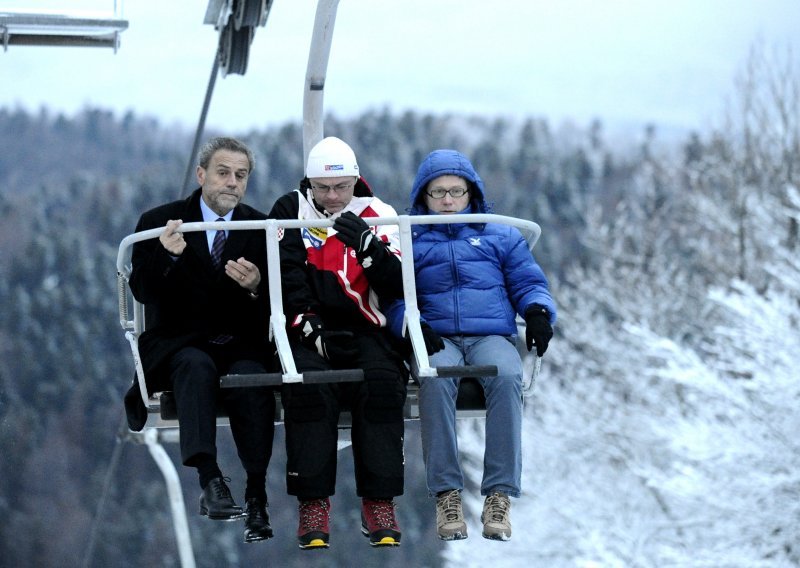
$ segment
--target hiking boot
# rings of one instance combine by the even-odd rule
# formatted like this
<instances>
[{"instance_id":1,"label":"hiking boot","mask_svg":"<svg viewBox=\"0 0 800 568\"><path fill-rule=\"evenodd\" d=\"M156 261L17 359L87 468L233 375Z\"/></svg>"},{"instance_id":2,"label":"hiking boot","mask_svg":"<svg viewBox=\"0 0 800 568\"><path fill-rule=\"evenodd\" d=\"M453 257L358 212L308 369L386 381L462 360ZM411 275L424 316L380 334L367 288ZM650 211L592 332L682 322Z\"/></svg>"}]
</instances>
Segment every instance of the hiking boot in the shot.
<instances>
[{"instance_id":1,"label":"hiking boot","mask_svg":"<svg viewBox=\"0 0 800 568\"><path fill-rule=\"evenodd\" d=\"M467 528L463 514L461 497L459 490L452 490L438 494L436 505L436 520L438 537L442 540L446 541L467 539Z\"/></svg>"},{"instance_id":2,"label":"hiking boot","mask_svg":"<svg viewBox=\"0 0 800 568\"><path fill-rule=\"evenodd\" d=\"M298 536L299 548L306 550L311 549L320 549L329 547L329 517L331 504L329 498L324 499L304 500L299 501L299 526L297 534Z\"/></svg>"},{"instance_id":3,"label":"hiking boot","mask_svg":"<svg viewBox=\"0 0 800 568\"><path fill-rule=\"evenodd\" d=\"M508 496L501 492L494 492L486 497L481 518L483 525L483 529L482 536L488 539L506 541L510 539L512 530L510 519L510 500Z\"/></svg>"},{"instance_id":4,"label":"hiking boot","mask_svg":"<svg viewBox=\"0 0 800 568\"><path fill-rule=\"evenodd\" d=\"M361 515L362 523L361 532L370 539L370 545L378 547L387 546L399 546L401 534L395 518L395 506L392 500L372 499L363 498L362 503L362 510Z\"/></svg>"},{"instance_id":5,"label":"hiking boot","mask_svg":"<svg viewBox=\"0 0 800 568\"><path fill-rule=\"evenodd\" d=\"M268 512L266 508L267 504L265 499L253 498L246 499L245 510L245 524L244 539L245 543L250 543L268 539L273 536L273 531L270 525Z\"/></svg>"}]
</instances>

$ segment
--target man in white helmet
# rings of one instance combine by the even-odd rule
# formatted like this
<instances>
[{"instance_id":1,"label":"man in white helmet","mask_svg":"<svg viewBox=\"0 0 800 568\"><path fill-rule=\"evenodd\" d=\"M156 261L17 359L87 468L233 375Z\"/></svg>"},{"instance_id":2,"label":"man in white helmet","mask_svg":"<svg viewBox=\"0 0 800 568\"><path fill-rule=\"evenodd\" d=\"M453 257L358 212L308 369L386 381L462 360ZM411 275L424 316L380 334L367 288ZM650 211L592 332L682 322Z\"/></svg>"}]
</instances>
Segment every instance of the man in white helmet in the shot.
<instances>
[{"instance_id":1,"label":"man in white helmet","mask_svg":"<svg viewBox=\"0 0 800 568\"><path fill-rule=\"evenodd\" d=\"M327 137L311 149L301 187L278 199L268 217L280 219L334 219L334 227L286 229L280 239L283 300L295 362L300 372L359 368L364 370L364 381L317 384L285 384L281 397L286 411L287 491L299 499L298 541L301 549L328 548L330 500L335 491L337 459L338 417L341 405L349 407L353 415L352 442L357 494L362 498L361 530L373 546L399 546L401 534L395 518L393 498L403 493L403 409L406 393L407 374L400 355L391 346L381 305L402 297L402 279L397 226L368 226L370 217L396 216L395 210L375 196L366 181L361 177L353 150L339 138Z\"/></svg>"}]
</instances>

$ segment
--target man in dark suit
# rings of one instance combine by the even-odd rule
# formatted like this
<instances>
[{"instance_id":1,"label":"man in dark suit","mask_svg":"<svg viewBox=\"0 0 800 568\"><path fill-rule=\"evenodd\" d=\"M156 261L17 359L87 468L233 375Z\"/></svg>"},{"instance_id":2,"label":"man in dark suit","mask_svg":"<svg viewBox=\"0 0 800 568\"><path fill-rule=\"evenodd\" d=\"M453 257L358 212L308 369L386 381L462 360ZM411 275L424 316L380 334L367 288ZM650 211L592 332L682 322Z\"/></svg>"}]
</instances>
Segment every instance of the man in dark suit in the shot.
<instances>
[{"instance_id":1,"label":"man in dark suit","mask_svg":"<svg viewBox=\"0 0 800 568\"><path fill-rule=\"evenodd\" d=\"M251 150L233 138L220 137L209 140L198 153L197 178L200 187L188 199L159 206L142 214L135 231L165 227L159 238L136 243L133 248L130 287L135 298L146 306L147 328L140 337L139 348L149 393L168 389L174 392L179 422L182 464L197 469L201 488L200 513L212 519L227 520L245 517L245 542L252 542L272 537L267 510L266 473L273 442L275 402L273 390L266 387L219 389L219 375L261 373L273 368L268 341L269 306L267 301L265 232L258 230L179 232L182 222L260 220L266 217L262 212L241 203L254 162ZM219 404L226 408L238 454L247 475L244 510L234 502L216 459L216 411Z\"/></svg>"}]
</instances>

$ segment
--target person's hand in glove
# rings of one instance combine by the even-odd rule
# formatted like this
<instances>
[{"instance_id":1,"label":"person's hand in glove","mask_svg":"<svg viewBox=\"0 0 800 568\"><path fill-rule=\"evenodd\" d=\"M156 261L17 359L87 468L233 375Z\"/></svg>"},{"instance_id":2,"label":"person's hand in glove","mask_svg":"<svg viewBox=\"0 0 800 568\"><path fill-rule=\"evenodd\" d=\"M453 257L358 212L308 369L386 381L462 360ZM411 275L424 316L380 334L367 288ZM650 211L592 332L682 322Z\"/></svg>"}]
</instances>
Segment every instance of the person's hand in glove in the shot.
<instances>
[{"instance_id":1,"label":"person's hand in glove","mask_svg":"<svg viewBox=\"0 0 800 568\"><path fill-rule=\"evenodd\" d=\"M525 312L524 317L526 324L526 339L527 349L530 351L535 344L537 354L540 358L546 352L549 342L553 335L553 330L550 324L548 311L543 306L536 304L532 304Z\"/></svg>"},{"instance_id":2,"label":"person's hand in glove","mask_svg":"<svg viewBox=\"0 0 800 568\"><path fill-rule=\"evenodd\" d=\"M363 255L370 245L373 239L373 234L366 222L361 218L350 211L347 211L339 216L335 221L333 227L338 233L338 238L347 246L354 249L358 255Z\"/></svg>"},{"instance_id":3,"label":"person's hand in glove","mask_svg":"<svg viewBox=\"0 0 800 568\"><path fill-rule=\"evenodd\" d=\"M340 360L355 357L357 353L357 349L347 346L354 334L346 331L326 331L320 317L312 313L307 313L296 317L292 325L292 331L298 336L301 343L315 350L326 360Z\"/></svg>"},{"instance_id":4,"label":"person's hand in glove","mask_svg":"<svg viewBox=\"0 0 800 568\"><path fill-rule=\"evenodd\" d=\"M440 335L426 322L421 322L421 329L426 349L428 355L431 355L445 348L444 342Z\"/></svg>"}]
</instances>

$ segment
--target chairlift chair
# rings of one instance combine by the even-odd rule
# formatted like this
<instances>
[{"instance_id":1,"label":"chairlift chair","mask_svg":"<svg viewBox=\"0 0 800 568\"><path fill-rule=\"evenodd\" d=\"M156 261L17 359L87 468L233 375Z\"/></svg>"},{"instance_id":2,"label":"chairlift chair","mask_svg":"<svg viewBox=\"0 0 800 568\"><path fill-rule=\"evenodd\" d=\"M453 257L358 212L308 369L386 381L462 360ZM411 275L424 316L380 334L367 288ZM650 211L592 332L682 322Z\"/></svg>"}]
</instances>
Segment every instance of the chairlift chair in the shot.
<instances>
[{"instance_id":1,"label":"chairlift chair","mask_svg":"<svg viewBox=\"0 0 800 568\"><path fill-rule=\"evenodd\" d=\"M103 17L84 15L41 12L0 11L0 39L6 52L11 45L28 46L65 46L88 47L111 47L116 53L120 43L120 34L128 28L128 21L115 15Z\"/></svg>"},{"instance_id":2,"label":"chairlift chair","mask_svg":"<svg viewBox=\"0 0 800 568\"><path fill-rule=\"evenodd\" d=\"M135 242L158 237L162 228L127 235L120 243L117 260L117 274L120 324L131 349L141 397L147 411L147 419L141 432L127 431L127 439L146 445L164 477L168 491L181 564L185 567L195 567L194 557L180 482L175 466L162 446L161 442L177 442L178 424L173 398L170 392L149 393L138 349L138 339L146 327L144 306L133 298L128 283L132 248ZM513 225L528 236L529 247L533 247L540 234L540 227L531 221L491 214L446 216L401 216L369 219L372 225L390 224L399 226L403 283L406 306L405 323L415 362L412 366L421 376L466 377L461 382L457 410L458 418L485 416L485 404L481 387L469 378L496 375L496 368L477 367L435 368L430 366L421 331L416 298L411 232L412 224L435 223L493 222ZM256 375L228 375L220 378L220 387L276 385L294 382L344 381L363 380L363 371L355 370L297 373L286 332L286 319L282 306L278 230L306 227L331 227L331 220L266 220L260 221L234 221L185 223L180 228L181 232L215 230L264 230L268 257L268 280L270 300L270 337L277 347L282 372ZM303 104L303 140L304 162L311 147L323 137L323 100L326 71L338 0L319 0L310 49ZM213 23L223 36L229 35L218 54L224 72L243 74L246 67L251 35L244 41L242 33L251 34L255 25L264 25L272 0L209 0L205 23ZM538 370L539 358L529 354L524 357L524 394L530 396ZM409 386L403 415L406 420L419 420L418 385L413 381ZM345 410L340 417L341 438L347 438L352 420ZM283 422L284 415L279 393L276 397L276 422ZM217 420L218 427L230 425L227 416L220 410Z\"/></svg>"},{"instance_id":3,"label":"chairlift chair","mask_svg":"<svg viewBox=\"0 0 800 568\"><path fill-rule=\"evenodd\" d=\"M161 442L176 442L178 438L177 414L171 392L150 393L138 349L138 339L146 327L144 306L133 298L129 288L130 260L133 245L137 242L158 237L162 230L158 228L127 235L120 244L117 260L118 297L120 324L130 345L142 400L147 410L147 419L141 432L128 432L127 438L145 444L161 471L167 485L183 566L193 566L194 561L180 482L174 465L162 447ZM269 219L261 221L233 221L184 223L179 230L183 232L213 230L264 230L267 249L268 286L270 299L270 336L276 345L283 372L248 375L227 375L220 378L221 387L278 385L295 382L335 382L363 380L363 373L360 369L323 371L303 374L297 372L286 332L286 318L283 312L279 255L278 230L305 227L330 227L333 223L329 220L282 220ZM531 247L541 232L536 223L515 218L489 214L476 215L428 216L379 217L370 219L372 225L399 225L401 250L407 251L401 258L404 295L406 306L405 324L412 346L416 369L421 376L475 377L496 375L496 368L477 367L437 368L430 366L421 331L416 299L411 228L413 224L434 223L494 222L508 224L530 232L533 236ZM459 418L486 416L482 388L466 379L462 381L456 410ZM419 420L418 384L410 383L404 409L404 419ZM339 428L348 434L352 419L346 410L340 416ZM532 367L534 374L526 379L526 393L531 392L538 367L538 357ZM283 409L277 392L276 421L283 422ZM227 416L220 409L217 420L217 426L230 425Z\"/></svg>"},{"instance_id":4,"label":"chairlift chair","mask_svg":"<svg viewBox=\"0 0 800 568\"><path fill-rule=\"evenodd\" d=\"M268 219L261 221L229 221L184 223L179 230L185 232L213 230L264 230L268 255L267 263L270 300L270 338L275 342L283 372L248 375L227 375L220 378L220 387L225 388L248 386L277 386L285 383L302 382L345 382L363 380L363 373L359 369L322 371L299 373L296 368L285 329L286 319L282 305L282 287L279 258L278 230L333 226L331 220L280 220ZM430 367L421 332L419 311L417 305L411 234L411 225L436 223L493 222L511 225L530 232L534 237L534 243L540 232L539 226L531 221L491 214L435 216L407 216L370 218L372 225L397 225L400 229L401 262L406 311L404 326L411 341L416 376L481 377L496 375L496 367ZM143 403L149 412L145 427L166 428L178 426L174 403L170 392L150 394L138 350L138 338L146 328L144 306L133 298L128 285L131 269L129 263L133 245L137 242L158 237L162 230L158 228L127 235L120 244L117 260L117 270L120 323L131 348ZM415 420L419 418L416 396L417 386L413 382L409 387L410 396L404 411L405 420ZM462 394L461 409L473 411L469 416L482 416L481 403L471 399L470 395ZM276 410L277 422L283 422L283 410L280 404ZM526 391L532 387L534 377L525 377ZM227 424L227 418L221 409L219 418L222 424ZM339 425L344 429L349 428L349 419ZM538 373L538 366L525 365Z\"/></svg>"}]
</instances>

